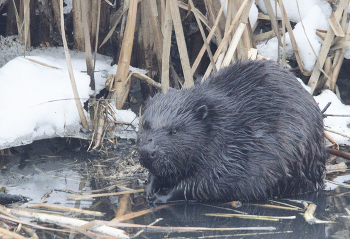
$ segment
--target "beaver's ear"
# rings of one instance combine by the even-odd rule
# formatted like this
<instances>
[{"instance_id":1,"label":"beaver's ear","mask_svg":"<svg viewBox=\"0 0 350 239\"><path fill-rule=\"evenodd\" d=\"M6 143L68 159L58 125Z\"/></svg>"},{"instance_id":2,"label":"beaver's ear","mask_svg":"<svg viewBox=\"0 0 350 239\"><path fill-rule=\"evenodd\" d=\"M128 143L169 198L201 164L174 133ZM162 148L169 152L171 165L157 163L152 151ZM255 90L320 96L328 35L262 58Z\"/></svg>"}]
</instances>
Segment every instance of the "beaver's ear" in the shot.
<instances>
[{"instance_id":1,"label":"beaver's ear","mask_svg":"<svg viewBox=\"0 0 350 239\"><path fill-rule=\"evenodd\" d=\"M202 120L206 118L208 114L208 107L205 105L203 105L195 109L196 117L200 120Z\"/></svg>"}]
</instances>

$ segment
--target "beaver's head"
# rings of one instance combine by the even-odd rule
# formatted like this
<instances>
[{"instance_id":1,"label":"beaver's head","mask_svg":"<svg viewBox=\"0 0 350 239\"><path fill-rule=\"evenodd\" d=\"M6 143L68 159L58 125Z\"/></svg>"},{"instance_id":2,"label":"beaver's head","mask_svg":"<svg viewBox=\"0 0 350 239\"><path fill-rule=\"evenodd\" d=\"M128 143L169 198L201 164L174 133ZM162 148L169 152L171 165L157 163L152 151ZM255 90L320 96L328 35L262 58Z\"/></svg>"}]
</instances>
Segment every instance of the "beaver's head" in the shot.
<instances>
[{"instance_id":1,"label":"beaver's head","mask_svg":"<svg viewBox=\"0 0 350 239\"><path fill-rule=\"evenodd\" d=\"M198 162L205 150L204 149L210 141L212 107L208 103L203 95L196 94L196 88L178 91L171 91L166 94L158 94L147 102L146 107L142 116L142 122L141 127L138 133L138 152L141 165L148 169L154 176L176 179L187 175L200 163Z\"/></svg>"}]
</instances>

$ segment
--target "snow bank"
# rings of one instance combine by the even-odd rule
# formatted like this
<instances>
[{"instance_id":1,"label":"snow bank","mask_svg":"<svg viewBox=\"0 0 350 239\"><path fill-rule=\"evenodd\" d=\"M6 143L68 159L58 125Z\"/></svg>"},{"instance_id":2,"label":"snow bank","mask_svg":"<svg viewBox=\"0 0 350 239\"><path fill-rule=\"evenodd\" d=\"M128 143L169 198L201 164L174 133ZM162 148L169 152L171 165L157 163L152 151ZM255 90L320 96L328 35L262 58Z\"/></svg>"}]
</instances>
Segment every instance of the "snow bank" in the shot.
<instances>
[{"instance_id":1,"label":"snow bank","mask_svg":"<svg viewBox=\"0 0 350 239\"><path fill-rule=\"evenodd\" d=\"M66 62L63 48L46 48L31 51L26 58L22 57L18 57L10 61L0 69L0 149L7 148L30 143L36 140L57 137L68 137L91 138L91 132L86 132L82 127L75 103ZM80 99L82 104L89 99L89 97L98 93L104 86L105 81L111 69L115 75L117 66L110 67L111 58L109 57L98 55L96 65L95 82L96 80L96 91L92 91L89 86L90 79L86 72L85 54L81 52L77 52L71 51L71 55L74 75ZM138 126L138 120L135 114L131 111L121 110L123 111L114 110L118 121L131 122L134 126L125 131L126 126L118 126L120 131L116 135L127 138L136 138L136 134L135 130ZM84 113L89 122L88 112ZM134 71L138 71L135 67L130 69Z\"/></svg>"}]
</instances>

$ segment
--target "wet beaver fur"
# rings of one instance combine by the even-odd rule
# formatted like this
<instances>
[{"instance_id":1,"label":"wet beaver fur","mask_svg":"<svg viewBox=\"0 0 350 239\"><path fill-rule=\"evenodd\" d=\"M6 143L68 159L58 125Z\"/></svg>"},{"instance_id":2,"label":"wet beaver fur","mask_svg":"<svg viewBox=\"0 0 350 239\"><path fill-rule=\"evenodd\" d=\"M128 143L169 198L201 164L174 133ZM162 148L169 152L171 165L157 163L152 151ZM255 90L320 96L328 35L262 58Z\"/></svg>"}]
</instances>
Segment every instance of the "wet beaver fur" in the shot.
<instances>
[{"instance_id":1,"label":"wet beaver fur","mask_svg":"<svg viewBox=\"0 0 350 239\"><path fill-rule=\"evenodd\" d=\"M180 200L210 201L249 200L263 200L273 196L280 196L317 190L323 188L323 177L326 154L324 142L323 117L313 98L301 85L294 76L271 61L254 61L248 60L231 65L213 74L202 84L191 88L178 91L171 91L165 94L158 94L147 102L138 136L138 152L141 165L148 169L150 173L144 196L155 203L163 203Z\"/></svg>"}]
</instances>

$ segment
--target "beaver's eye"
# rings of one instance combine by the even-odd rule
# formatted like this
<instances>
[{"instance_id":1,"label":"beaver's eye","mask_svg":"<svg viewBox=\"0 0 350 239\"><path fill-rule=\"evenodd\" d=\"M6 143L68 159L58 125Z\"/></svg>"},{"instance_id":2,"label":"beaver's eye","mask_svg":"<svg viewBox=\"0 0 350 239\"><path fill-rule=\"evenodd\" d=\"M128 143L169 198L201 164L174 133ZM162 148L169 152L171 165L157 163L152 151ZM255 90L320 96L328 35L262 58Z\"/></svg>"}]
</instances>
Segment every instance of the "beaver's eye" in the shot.
<instances>
[{"instance_id":1,"label":"beaver's eye","mask_svg":"<svg viewBox=\"0 0 350 239\"><path fill-rule=\"evenodd\" d=\"M177 130L175 129L174 128L171 132L172 135L176 135L177 134Z\"/></svg>"}]
</instances>

